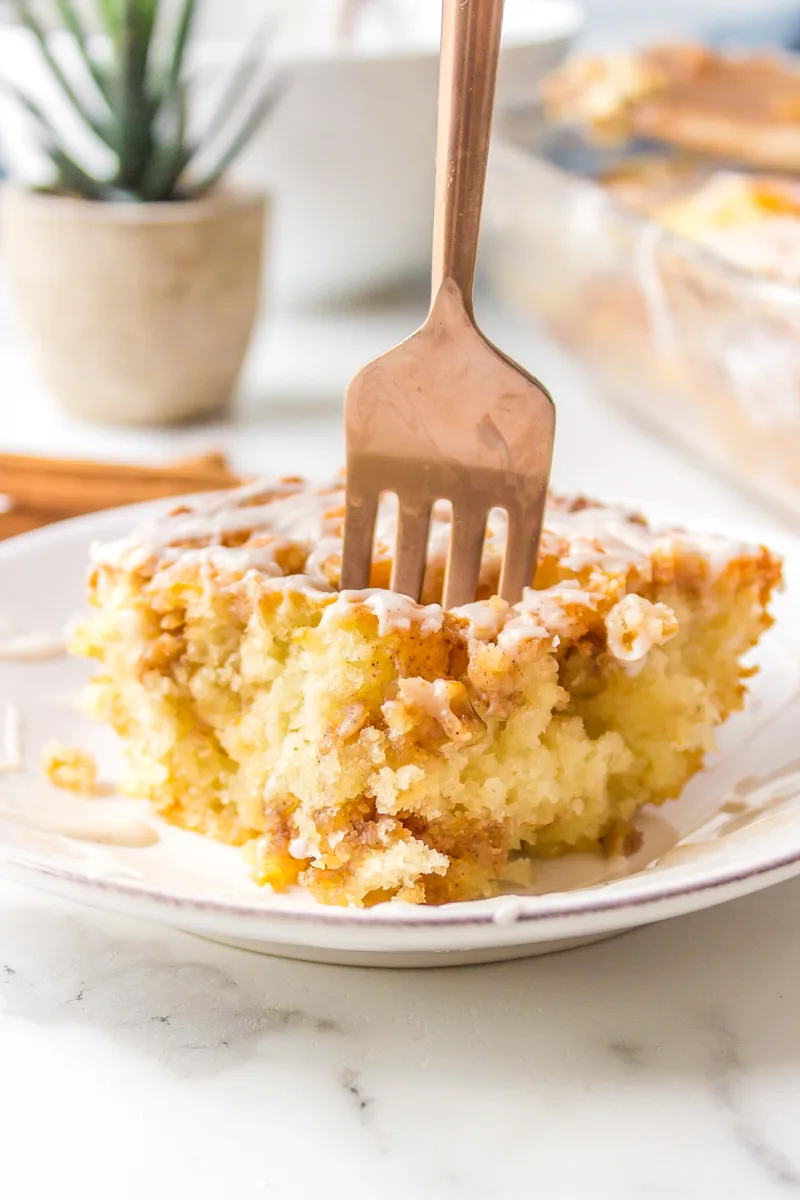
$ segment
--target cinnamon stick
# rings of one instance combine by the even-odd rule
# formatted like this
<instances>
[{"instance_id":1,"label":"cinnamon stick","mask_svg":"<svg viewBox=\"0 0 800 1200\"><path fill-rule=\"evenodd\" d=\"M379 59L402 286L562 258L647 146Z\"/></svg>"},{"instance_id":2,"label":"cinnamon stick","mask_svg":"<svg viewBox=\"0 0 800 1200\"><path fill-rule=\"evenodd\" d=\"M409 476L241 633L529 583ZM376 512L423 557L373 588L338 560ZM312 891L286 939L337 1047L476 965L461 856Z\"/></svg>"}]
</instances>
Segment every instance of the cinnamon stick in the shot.
<instances>
[{"instance_id":1,"label":"cinnamon stick","mask_svg":"<svg viewBox=\"0 0 800 1200\"><path fill-rule=\"evenodd\" d=\"M0 454L0 538L5 538L58 520L132 503L235 486L241 480L229 467L223 455L215 452L161 466L144 466L46 458L34 456Z\"/></svg>"}]
</instances>

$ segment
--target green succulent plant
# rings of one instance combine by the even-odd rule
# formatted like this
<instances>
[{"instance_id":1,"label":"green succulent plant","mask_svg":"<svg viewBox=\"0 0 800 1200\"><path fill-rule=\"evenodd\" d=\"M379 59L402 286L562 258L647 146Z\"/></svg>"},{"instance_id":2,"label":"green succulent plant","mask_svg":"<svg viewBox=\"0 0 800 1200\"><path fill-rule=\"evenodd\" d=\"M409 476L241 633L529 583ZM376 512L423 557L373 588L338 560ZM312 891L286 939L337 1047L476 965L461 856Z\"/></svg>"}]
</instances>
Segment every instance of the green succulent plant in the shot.
<instances>
[{"instance_id":1,"label":"green succulent plant","mask_svg":"<svg viewBox=\"0 0 800 1200\"><path fill-rule=\"evenodd\" d=\"M200 137L191 138L187 130L188 88L184 63L196 12L196 0L182 0L170 15L163 17L161 0L95 0L99 36L90 34L74 0L54 0L59 22L77 50L80 74L68 71L53 50L50 33L28 0L11 0L18 17L36 41L51 78L86 129L110 151L116 165L109 175L99 177L68 151L54 121L31 94L7 81L4 85L31 118L57 178L50 189L97 201L176 201L199 197L210 190L242 151L276 101L280 86L276 76L259 85L262 63L259 51L248 53L232 72Z\"/></svg>"}]
</instances>

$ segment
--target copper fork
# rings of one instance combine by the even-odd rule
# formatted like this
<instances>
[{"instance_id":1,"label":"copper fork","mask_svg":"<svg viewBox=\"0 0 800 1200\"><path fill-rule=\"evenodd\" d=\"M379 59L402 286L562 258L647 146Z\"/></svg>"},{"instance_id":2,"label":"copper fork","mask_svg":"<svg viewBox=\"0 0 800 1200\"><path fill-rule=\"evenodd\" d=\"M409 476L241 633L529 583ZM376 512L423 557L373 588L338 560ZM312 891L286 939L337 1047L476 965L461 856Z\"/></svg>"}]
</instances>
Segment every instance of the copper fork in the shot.
<instances>
[{"instance_id":1,"label":"copper fork","mask_svg":"<svg viewBox=\"0 0 800 1200\"><path fill-rule=\"evenodd\" d=\"M509 522L499 594L515 603L533 578L551 462L555 421L553 402L544 387L486 340L475 324L472 294L502 24L503 0L443 0L431 309L423 326L406 341L369 363L351 381L345 398L347 488L341 587L358 590L368 586L376 516L381 492L397 494L399 522L390 588L419 600L425 569L433 502L448 499L452 506L452 524L443 595L445 609L473 601L478 583L487 520L491 508L505 509Z\"/></svg>"}]
</instances>

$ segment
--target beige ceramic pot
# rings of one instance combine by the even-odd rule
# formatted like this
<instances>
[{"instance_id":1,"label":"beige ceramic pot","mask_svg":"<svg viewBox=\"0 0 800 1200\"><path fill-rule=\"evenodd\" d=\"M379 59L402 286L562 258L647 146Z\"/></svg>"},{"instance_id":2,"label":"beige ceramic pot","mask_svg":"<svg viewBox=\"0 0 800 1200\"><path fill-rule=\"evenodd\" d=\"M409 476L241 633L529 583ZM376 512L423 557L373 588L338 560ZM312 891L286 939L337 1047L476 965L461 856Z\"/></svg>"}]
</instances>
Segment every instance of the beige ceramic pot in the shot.
<instances>
[{"instance_id":1,"label":"beige ceramic pot","mask_svg":"<svg viewBox=\"0 0 800 1200\"><path fill-rule=\"evenodd\" d=\"M46 383L70 413L93 420L133 424L178 422L220 410L231 399L258 312L266 207L264 198L223 192L199 200L168 204L100 203L30 192L10 186L3 189L0 229L3 254L21 325L28 335Z\"/></svg>"}]
</instances>

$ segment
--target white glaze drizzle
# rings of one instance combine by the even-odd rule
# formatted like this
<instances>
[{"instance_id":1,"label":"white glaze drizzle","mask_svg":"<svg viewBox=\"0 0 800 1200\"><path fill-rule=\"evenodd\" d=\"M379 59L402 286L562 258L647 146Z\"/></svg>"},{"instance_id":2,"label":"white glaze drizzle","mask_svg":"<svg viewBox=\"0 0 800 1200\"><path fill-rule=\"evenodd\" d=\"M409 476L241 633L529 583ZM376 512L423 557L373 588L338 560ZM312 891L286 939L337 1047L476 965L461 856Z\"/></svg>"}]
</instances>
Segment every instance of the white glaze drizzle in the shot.
<instances>
[{"instance_id":1,"label":"white glaze drizzle","mask_svg":"<svg viewBox=\"0 0 800 1200\"><path fill-rule=\"evenodd\" d=\"M0 805L0 820L9 821L23 828L54 834L77 841L132 848L144 848L154 845L159 839L157 832L149 825L144 822L132 819L121 819L81 821L55 819L33 813L8 805Z\"/></svg>"},{"instance_id":2,"label":"white glaze drizzle","mask_svg":"<svg viewBox=\"0 0 800 1200\"><path fill-rule=\"evenodd\" d=\"M501 899L496 905L493 911L492 919L495 924L503 926L515 924L518 919L522 916L525 907L523 901L517 897L512 896Z\"/></svg>"},{"instance_id":3,"label":"white glaze drizzle","mask_svg":"<svg viewBox=\"0 0 800 1200\"><path fill-rule=\"evenodd\" d=\"M511 604L499 597L495 596L487 600L478 601L453 609L453 614L467 621L467 638L483 641L495 640L508 622L512 614Z\"/></svg>"},{"instance_id":4,"label":"white glaze drizzle","mask_svg":"<svg viewBox=\"0 0 800 1200\"><path fill-rule=\"evenodd\" d=\"M335 591L325 577L325 566L341 557L344 491L342 482L316 489L293 480L275 485L257 481L228 493L216 493L192 502L190 511L168 514L123 540L92 548L93 562L107 567L138 571L151 563L156 573L200 565L236 576L257 575L260 587L327 597ZM595 570L624 578L632 571L641 583L653 579L653 561L685 554L703 563L709 579L718 576L734 558L756 552L754 548L713 535L691 536L673 531L655 532L620 508L588 505L571 507L552 498L547 509L540 555L555 557L561 567L582 576ZM497 638L509 649L530 638L559 638L573 635L577 626L587 626L597 606L597 596L584 584L569 580L544 591L527 590L525 599L512 609L495 598L456 610L468 623L468 636L486 640ZM323 619L337 620L345 606L362 605L377 616L381 636L419 624L424 634L440 631L444 618L440 604L422 605L389 590L375 589L338 593ZM436 505L428 551L429 572L443 567L450 536L450 514L446 506ZM396 535L396 504L381 503L376 529L375 562L390 558ZM504 513L492 513L484 556L484 570L500 560L507 530ZM304 573L284 576L278 555L294 548L304 555ZM223 538L248 532L248 544L230 547L222 544Z\"/></svg>"},{"instance_id":5,"label":"white glaze drizzle","mask_svg":"<svg viewBox=\"0 0 800 1200\"><path fill-rule=\"evenodd\" d=\"M236 547L226 547L218 545L212 545L200 548L179 550L175 548L167 548L164 557L166 561L162 570L178 575L185 569L190 569L196 566L209 566L221 571L227 571L239 574L244 574L252 570L262 575L274 577L284 577L276 558L276 552L288 543L284 540L273 545L266 546L260 545Z\"/></svg>"},{"instance_id":6,"label":"white glaze drizzle","mask_svg":"<svg viewBox=\"0 0 800 1200\"><path fill-rule=\"evenodd\" d=\"M544 630L546 635L567 636L574 632L576 624L588 624L597 608L599 598L580 588L576 581L568 580L545 589L537 590L525 588L522 600L512 609L516 616L502 629L500 637L515 640L524 635L526 624Z\"/></svg>"},{"instance_id":7,"label":"white glaze drizzle","mask_svg":"<svg viewBox=\"0 0 800 1200\"><path fill-rule=\"evenodd\" d=\"M38 632L28 632L9 637L0 642L0 660L11 661L37 661L57 658L66 655L66 639Z\"/></svg>"},{"instance_id":8,"label":"white glaze drizzle","mask_svg":"<svg viewBox=\"0 0 800 1200\"><path fill-rule=\"evenodd\" d=\"M324 620L332 620L340 616L343 609L355 604L365 607L377 617L379 636L384 636L398 630L409 630L413 622L420 625L423 636L438 632L441 628L444 620L442 605L434 604L422 606L406 596L383 589L366 589L361 591L343 591L339 593L336 602L327 609Z\"/></svg>"}]
</instances>

